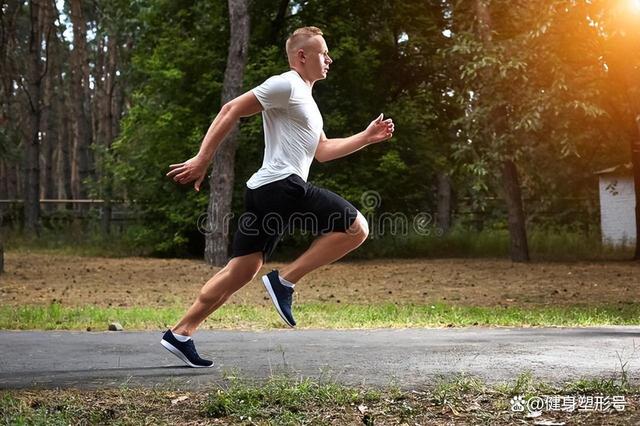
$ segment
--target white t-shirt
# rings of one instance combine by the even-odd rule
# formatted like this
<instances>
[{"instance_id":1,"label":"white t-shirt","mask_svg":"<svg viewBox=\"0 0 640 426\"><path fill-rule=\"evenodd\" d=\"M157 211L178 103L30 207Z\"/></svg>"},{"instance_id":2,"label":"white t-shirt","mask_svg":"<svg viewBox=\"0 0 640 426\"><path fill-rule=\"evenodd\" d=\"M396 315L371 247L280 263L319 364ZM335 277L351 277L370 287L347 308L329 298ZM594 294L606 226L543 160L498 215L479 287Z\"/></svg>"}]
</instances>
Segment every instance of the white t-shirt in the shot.
<instances>
[{"instance_id":1,"label":"white t-shirt","mask_svg":"<svg viewBox=\"0 0 640 426\"><path fill-rule=\"evenodd\" d=\"M259 86L253 89L254 94L263 107L262 115L265 138L265 149L262 167L247 181L247 186L252 189L282 179L291 174L296 174L306 181L308 177L310 166L313 160L323 127L323 121L319 110L312 96L311 88L307 85L296 71L292 70L282 74L271 77Z\"/></svg>"}]
</instances>

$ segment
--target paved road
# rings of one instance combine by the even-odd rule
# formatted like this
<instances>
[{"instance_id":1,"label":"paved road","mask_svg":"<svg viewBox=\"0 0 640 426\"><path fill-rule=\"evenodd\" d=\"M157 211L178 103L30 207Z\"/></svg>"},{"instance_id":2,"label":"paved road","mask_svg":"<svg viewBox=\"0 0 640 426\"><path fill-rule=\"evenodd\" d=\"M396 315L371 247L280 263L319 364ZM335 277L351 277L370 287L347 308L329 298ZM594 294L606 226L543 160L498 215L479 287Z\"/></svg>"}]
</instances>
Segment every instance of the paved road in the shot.
<instances>
[{"instance_id":1,"label":"paved road","mask_svg":"<svg viewBox=\"0 0 640 426\"><path fill-rule=\"evenodd\" d=\"M273 374L286 374L299 377L325 378L352 385L384 386L394 384L406 389L432 385L438 377L455 375L462 372L478 376L491 383L509 380L524 371L531 371L535 377L553 383L585 377L607 377L621 373L621 362L634 383L640 382L640 327L605 327L601 328L477 328L334 331L324 330L280 330L264 332L204 331L198 333L196 341L203 354L213 357L217 365L210 369L192 369L183 367L180 361L159 345L161 332L0 332L0 388L46 388L65 387L96 388L122 386L157 386L185 389L194 389L221 382L225 374L234 373L248 379L263 379Z\"/></svg>"}]
</instances>

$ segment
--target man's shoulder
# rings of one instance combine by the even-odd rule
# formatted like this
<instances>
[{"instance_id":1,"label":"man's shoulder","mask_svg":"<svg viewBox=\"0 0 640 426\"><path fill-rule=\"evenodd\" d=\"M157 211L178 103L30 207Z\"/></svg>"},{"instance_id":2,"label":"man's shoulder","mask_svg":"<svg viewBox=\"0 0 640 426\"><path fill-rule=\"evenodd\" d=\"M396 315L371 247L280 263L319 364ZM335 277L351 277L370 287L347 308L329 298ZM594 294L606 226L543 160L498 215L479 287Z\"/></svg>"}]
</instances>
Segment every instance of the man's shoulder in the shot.
<instances>
[{"instance_id":1,"label":"man's shoulder","mask_svg":"<svg viewBox=\"0 0 640 426\"><path fill-rule=\"evenodd\" d=\"M277 74L271 77L279 80L285 82L290 85L294 85L296 81L294 77L293 71L289 70L284 72L280 74Z\"/></svg>"},{"instance_id":2,"label":"man's shoulder","mask_svg":"<svg viewBox=\"0 0 640 426\"><path fill-rule=\"evenodd\" d=\"M283 74L271 76L260 85L254 88L252 91L262 105L264 109L277 108L284 108L287 104L291 96L293 90L291 80L283 72Z\"/></svg>"},{"instance_id":3,"label":"man's shoulder","mask_svg":"<svg viewBox=\"0 0 640 426\"><path fill-rule=\"evenodd\" d=\"M268 81L278 80L285 81L292 81L292 78L291 71L285 71L285 72L278 74L276 74L272 75L265 80L265 82Z\"/></svg>"},{"instance_id":4,"label":"man's shoulder","mask_svg":"<svg viewBox=\"0 0 640 426\"><path fill-rule=\"evenodd\" d=\"M258 87L262 86L291 87L293 82L289 73L290 72L284 72L284 73L273 75L269 77Z\"/></svg>"}]
</instances>

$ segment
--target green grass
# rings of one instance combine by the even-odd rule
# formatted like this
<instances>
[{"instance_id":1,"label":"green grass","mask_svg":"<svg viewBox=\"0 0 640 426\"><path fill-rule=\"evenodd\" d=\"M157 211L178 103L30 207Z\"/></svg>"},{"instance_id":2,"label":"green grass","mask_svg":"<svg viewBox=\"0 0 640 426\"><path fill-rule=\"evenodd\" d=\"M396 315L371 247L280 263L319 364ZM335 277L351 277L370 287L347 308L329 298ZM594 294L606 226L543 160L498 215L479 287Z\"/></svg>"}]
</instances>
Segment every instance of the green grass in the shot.
<instances>
[{"instance_id":1,"label":"green grass","mask_svg":"<svg viewBox=\"0 0 640 426\"><path fill-rule=\"evenodd\" d=\"M0 400L0 420L3 425L70 425L75 416L77 410L73 407L65 404L57 404L56 408L50 407L32 407L15 398L8 394L4 394Z\"/></svg>"},{"instance_id":2,"label":"green grass","mask_svg":"<svg viewBox=\"0 0 640 426\"><path fill-rule=\"evenodd\" d=\"M18 231L9 229L2 229L2 234L5 250L18 252L31 251L39 251L53 254L92 257L106 257L117 258L148 255L151 251L151 247L145 247L143 243L137 241L132 237L131 232L122 234L118 233L106 236L97 231L87 231L78 226L70 226L60 229L51 229L43 228L38 237L27 236Z\"/></svg>"},{"instance_id":3,"label":"green grass","mask_svg":"<svg viewBox=\"0 0 640 426\"><path fill-rule=\"evenodd\" d=\"M237 379L233 379L228 387L211 393L204 405L203 410L206 416L216 418L234 417L238 419L259 420L269 420L275 424L299 424L305 421L305 417L317 407L334 406L342 406L367 402L374 402L380 400L380 394L375 392L363 392L356 389L352 389L333 383L319 383L310 379L302 379L295 381L282 377L275 377L262 384L247 384Z\"/></svg>"},{"instance_id":4,"label":"green grass","mask_svg":"<svg viewBox=\"0 0 640 426\"><path fill-rule=\"evenodd\" d=\"M616 306L582 307L466 307L441 304L427 305L404 304L352 305L345 304L310 303L296 305L296 316L301 328L330 328L334 329L475 326L585 326L608 325L640 325L640 304L627 304ZM110 321L119 321L126 330L162 328L175 323L184 312L184 307L151 308L85 307L65 307L57 304L46 306L0 306L0 329L86 330L88 327L95 331L105 330ZM232 305L223 307L207 320L203 328L240 328L253 329L280 328L285 327L271 307L262 306Z\"/></svg>"},{"instance_id":5,"label":"green grass","mask_svg":"<svg viewBox=\"0 0 640 426\"><path fill-rule=\"evenodd\" d=\"M626 411L592 413L579 411L542 413L569 424L637 424L640 387L634 386L612 387L593 381L582 380L557 386L538 381L529 373L524 372L511 381L490 385L473 376L461 375L440 378L414 390L402 390L396 387L369 388L347 386L330 381L278 376L259 381L240 380L236 375L226 378L222 384L213 384L197 392L168 388L144 389L126 388L93 391L61 390L0 391L0 423L7 425L125 424L134 425L187 423L192 424L243 424L274 425L327 424L367 425L376 424L428 424L432 425L465 424L524 424L526 412L511 412L510 399L515 396L582 396L587 395L624 396L628 404Z\"/></svg>"},{"instance_id":6,"label":"green grass","mask_svg":"<svg viewBox=\"0 0 640 426\"><path fill-rule=\"evenodd\" d=\"M62 426L73 425L123 425L138 424L142 425L155 424L173 424L164 418L161 404L166 403L166 399L161 397L158 392L123 388L115 391L97 391L86 393L71 390L41 391L30 391L26 398L17 398L9 391L0 396L0 425L18 425L43 426L58 425Z\"/></svg>"},{"instance_id":7,"label":"green grass","mask_svg":"<svg viewBox=\"0 0 640 426\"><path fill-rule=\"evenodd\" d=\"M447 235L441 235L434 229L427 235L412 234L369 239L360 248L349 255L349 259L403 258L438 257L509 258L509 235L507 229L488 229L480 232L458 227L453 229ZM587 234L582 231L564 227L558 228L529 228L528 233L529 250L533 260L561 261L592 260L611 260L630 259L634 253L632 247L619 247L603 246L598 233Z\"/></svg>"},{"instance_id":8,"label":"green grass","mask_svg":"<svg viewBox=\"0 0 640 426\"><path fill-rule=\"evenodd\" d=\"M580 379L558 385L552 385L542 381L536 380L531 372L527 371L520 374L512 381L495 384L490 386L476 377L463 374L454 377L442 378L437 382L432 392L434 401L439 405L447 407L453 412L464 411L469 404L470 396L475 396L479 402L490 402L492 410L478 410L477 420L481 420L490 424L497 418L496 412L509 412L510 408L509 400L515 396L522 396L526 401L530 398L556 395L561 396L591 395L616 396L637 396L640 391L640 387L629 382L626 370L622 367L621 373L611 377ZM627 424L620 422L614 424ZM629 424L637 424L633 422Z\"/></svg>"}]
</instances>

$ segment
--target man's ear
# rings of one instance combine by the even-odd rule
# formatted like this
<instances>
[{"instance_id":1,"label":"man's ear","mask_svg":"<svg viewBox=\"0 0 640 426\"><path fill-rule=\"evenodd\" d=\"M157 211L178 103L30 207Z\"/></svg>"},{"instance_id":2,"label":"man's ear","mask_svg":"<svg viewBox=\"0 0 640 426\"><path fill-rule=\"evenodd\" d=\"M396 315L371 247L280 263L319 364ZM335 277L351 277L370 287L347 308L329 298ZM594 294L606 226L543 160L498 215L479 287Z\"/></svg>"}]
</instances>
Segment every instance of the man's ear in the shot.
<instances>
[{"instance_id":1,"label":"man's ear","mask_svg":"<svg viewBox=\"0 0 640 426\"><path fill-rule=\"evenodd\" d=\"M299 58L300 62L305 63L306 59L306 56L303 49L299 49L297 53L297 57Z\"/></svg>"}]
</instances>

